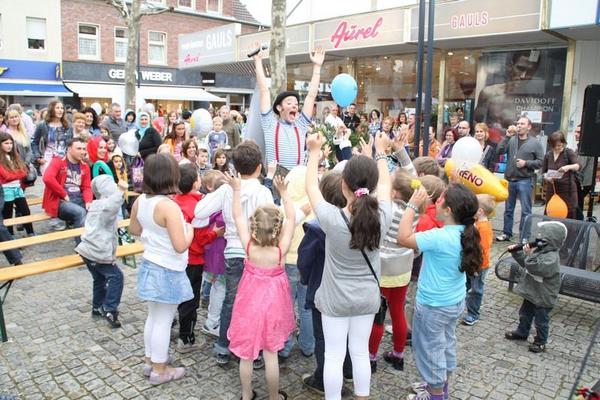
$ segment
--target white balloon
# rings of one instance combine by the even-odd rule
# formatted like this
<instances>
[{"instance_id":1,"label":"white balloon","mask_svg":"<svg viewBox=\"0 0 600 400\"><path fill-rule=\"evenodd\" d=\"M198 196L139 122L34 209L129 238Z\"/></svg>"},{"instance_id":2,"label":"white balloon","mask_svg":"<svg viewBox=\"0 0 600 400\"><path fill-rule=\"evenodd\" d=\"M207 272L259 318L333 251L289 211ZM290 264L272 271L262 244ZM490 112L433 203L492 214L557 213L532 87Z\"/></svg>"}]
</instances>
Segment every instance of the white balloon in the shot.
<instances>
[{"instance_id":1,"label":"white balloon","mask_svg":"<svg viewBox=\"0 0 600 400\"><path fill-rule=\"evenodd\" d=\"M122 152L127 155L132 156L137 156L139 148L139 143L135 134L137 129L132 129L124 133L119 136L118 145Z\"/></svg>"},{"instance_id":2,"label":"white balloon","mask_svg":"<svg viewBox=\"0 0 600 400\"><path fill-rule=\"evenodd\" d=\"M469 168L479 163L482 155L482 148L479 142L475 138L468 136L459 139L452 148L452 158L456 164L458 169L462 169Z\"/></svg>"},{"instance_id":3,"label":"white balloon","mask_svg":"<svg viewBox=\"0 0 600 400\"><path fill-rule=\"evenodd\" d=\"M90 105L90 107L96 112L97 116L100 116L102 113L102 107L99 103L95 102Z\"/></svg>"},{"instance_id":4,"label":"white balloon","mask_svg":"<svg viewBox=\"0 0 600 400\"><path fill-rule=\"evenodd\" d=\"M205 109L196 109L193 113L190 119L191 132L193 136L195 136L200 139L204 138L212 130L213 124L212 118L209 112Z\"/></svg>"},{"instance_id":5,"label":"white balloon","mask_svg":"<svg viewBox=\"0 0 600 400\"><path fill-rule=\"evenodd\" d=\"M146 112L152 117L154 116L155 108L154 104L150 103L145 103L142 108L142 111Z\"/></svg>"}]
</instances>

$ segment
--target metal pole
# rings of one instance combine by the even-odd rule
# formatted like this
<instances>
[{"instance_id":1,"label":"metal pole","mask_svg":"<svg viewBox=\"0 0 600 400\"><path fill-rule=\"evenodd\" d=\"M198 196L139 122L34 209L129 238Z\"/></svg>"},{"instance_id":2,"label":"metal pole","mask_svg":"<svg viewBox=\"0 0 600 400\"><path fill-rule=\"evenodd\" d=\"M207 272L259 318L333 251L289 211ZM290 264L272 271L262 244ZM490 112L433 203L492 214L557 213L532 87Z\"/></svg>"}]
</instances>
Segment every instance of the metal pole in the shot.
<instances>
[{"instance_id":1,"label":"metal pole","mask_svg":"<svg viewBox=\"0 0 600 400\"><path fill-rule=\"evenodd\" d=\"M136 76L137 83L137 87L140 88L141 84L141 46L140 39L141 23L138 28L137 35L137 78Z\"/></svg>"},{"instance_id":2,"label":"metal pole","mask_svg":"<svg viewBox=\"0 0 600 400\"><path fill-rule=\"evenodd\" d=\"M431 117L432 85L432 70L434 46L433 47L434 35L434 20L435 0L429 0L428 21L427 56L427 62L425 82L426 84L425 93L423 143L423 155L427 157L429 148L429 129Z\"/></svg>"},{"instance_id":3,"label":"metal pole","mask_svg":"<svg viewBox=\"0 0 600 400\"><path fill-rule=\"evenodd\" d=\"M414 133L414 153L415 157L418 157L419 149L421 116L422 100L421 96L422 92L423 62L425 13L425 0L419 0L419 14L418 37L417 71L416 105Z\"/></svg>"}]
</instances>

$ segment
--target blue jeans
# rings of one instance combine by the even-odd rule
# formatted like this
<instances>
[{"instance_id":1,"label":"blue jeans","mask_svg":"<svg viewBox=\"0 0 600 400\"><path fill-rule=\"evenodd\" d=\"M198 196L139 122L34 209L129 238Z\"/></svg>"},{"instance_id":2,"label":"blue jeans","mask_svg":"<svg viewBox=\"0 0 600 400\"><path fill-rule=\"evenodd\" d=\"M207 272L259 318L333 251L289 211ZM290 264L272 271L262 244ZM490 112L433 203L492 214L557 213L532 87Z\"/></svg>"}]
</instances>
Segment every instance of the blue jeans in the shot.
<instances>
[{"instance_id":1,"label":"blue jeans","mask_svg":"<svg viewBox=\"0 0 600 400\"><path fill-rule=\"evenodd\" d=\"M110 264L102 264L82 257L93 278L93 297L92 302L94 310L101 307L106 311L116 312L119 306L123 289L123 274L119 267L114 263Z\"/></svg>"},{"instance_id":2,"label":"blue jeans","mask_svg":"<svg viewBox=\"0 0 600 400\"><path fill-rule=\"evenodd\" d=\"M468 289L465 301L468 315L478 320L480 315L479 311L481 306L483 296L485 281L487 274L489 269L482 269L477 277L474 276L468 277L467 283Z\"/></svg>"},{"instance_id":3,"label":"blue jeans","mask_svg":"<svg viewBox=\"0 0 600 400\"><path fill-rule=\"evenodd\" d=\"M299 321L299 327L298 344L302 352L306 354L313 354L315 346L315 339L313 333L312 311L305 308L307 286L300 283L300 274L296 265L286 263L285 267L291 289L292 301L296 301L296 315ZM294 337L295 333L293 332L286 342L284 348L278 353L284 357L288 357L294 345Z\"/></svg>"},{"instance_id":4,"label":"blue jeans","mask_svg":"<svg viewBox=\"0 0 600 400\"><path fill-rule=\"evenodd\" d=\"M220 321L219 337L214 345L214 352L221 354L229 354L229 341L227 334L231 320L233 304L236 296L239 283L241 279L244 267L244 258L232 258L225 260L225 296L221 310Z\"/></svg>"},{"instance_id":5,"label":"blue jeans","mask_svg":"<svg viewBox=\"0 0 600 400\"><path fill-rule=\"evenodd\" d=\"M442 307L434 307L416 303L413 319L412 332L412 338L413 354L418 371L432 389L441 389L447 380L447 376L456 369L456 337L455 333L457 321L464 309L464 300L454 305Z\"/></svg>"},{"instance_id":6,"label":"blue jeans","mask_svg":"<svg viewBox=\"0 0 600 400\"><path fill-rule=\"evenodd\" d=\"M549 331L549 315L552 309L553 308L546 308L537 306L529 301L524 299L519 311L519 324L517 330L517 335L525 337L529 336L530 329L533 321L535 321L536 334L534 341L541 344L546 344L547 342Z\"/></svg>"},{"instance_id":7,"label":"blue jeans","mask_svg":"<svg viewBox=\"0 0 600 400\"><path fill-rule=\"evenodd\" d=\"M58 218L72 225L76 228L83 227L85 223L87 212L85 205L81 199L77 199L77 201L65 201L61 200L59 203L58 214ZM74 239L77 246L81 241L79 236Z\"/></svg>"},{"instance_id":8,"label":"blue jeans","mask_svg":"<svg viewBox=\"0 0 600 400\"><path fill-rule=\"evenodd\" d=\"M519 230L520 240L527 239L529 238L529 232L523 232L525 218L532 213L532 200L531 198L533 186L532 182L532 178L527 178L515 181L509 181L509 196L505 204L504 221L504 226L503 233L512 238L512 233L514 221L514 214L517 198L519 199L521 206L521 216Z\"/></svg>"}]
</instances>

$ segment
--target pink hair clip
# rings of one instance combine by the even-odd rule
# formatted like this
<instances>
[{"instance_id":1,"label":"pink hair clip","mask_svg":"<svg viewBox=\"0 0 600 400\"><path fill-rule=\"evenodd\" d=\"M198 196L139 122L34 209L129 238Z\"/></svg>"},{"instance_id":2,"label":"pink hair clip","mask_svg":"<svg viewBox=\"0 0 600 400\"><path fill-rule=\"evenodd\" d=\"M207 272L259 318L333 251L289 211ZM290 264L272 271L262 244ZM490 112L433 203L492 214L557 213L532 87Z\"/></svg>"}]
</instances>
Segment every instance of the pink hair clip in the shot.
<instances>
[{"instance_id":1,"label":"pink hair clip","mask_svg":"<svg viewBox=\"0 0 600 400\"><path fill-rule=\"evenodd\" d=\"M367 188L359 188L353 192L356 197L361 197L364 195L369 195L370 193L369 189Z\"/></svg>"}]
</instances>

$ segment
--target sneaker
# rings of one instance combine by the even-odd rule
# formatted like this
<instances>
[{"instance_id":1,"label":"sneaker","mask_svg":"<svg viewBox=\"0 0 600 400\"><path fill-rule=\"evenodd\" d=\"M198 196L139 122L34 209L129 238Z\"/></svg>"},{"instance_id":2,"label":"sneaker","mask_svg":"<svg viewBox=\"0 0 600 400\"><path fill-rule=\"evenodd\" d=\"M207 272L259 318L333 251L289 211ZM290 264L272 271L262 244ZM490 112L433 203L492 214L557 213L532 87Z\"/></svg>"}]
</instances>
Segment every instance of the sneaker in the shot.
<instances>
[{"instance_id":1,"label":"sneaker","mask_svg":"<svg viewBox=\"0 0 600 400\"><path fill-rule=\"evenodd\" d=\"M435 395L431 393L427 390L420 392L416 394L410 394L407 396L407 400L444 400L444 396L443 394L437 395Z\"/></svg>"},{"instance_id":2,"label":"sneaker","mask_svg":"<svg viewBox=\"0 0 600 400\"><path fill-rule=\"evenodd\" d=\"M462 319L462 323L465 325L469 326L473 326L474 324L478 322L478 318L474 317L473 316L468 314Z\"/></svg>"},{"instance_id":3,"label":"sneaker","mask_svg":"<svg viewBox=\"0 0 600 400\"><path fill-rule=\"evenodd\" d=\"M120 321L118 319L118 311L104 311L104 315L103 316L110 324L112 328L120 328L122 325Z\"/></svg>"},{"instance_id":4,"label":"sneaker","mask_svg":"<svg viewBox=\"0 0 600 400\"><path fill-rule=\"evenodd\" d=\"M93 308L91 314L92 318L97 319L98 319L104 316L102 308Z\"/></svg>"},{"instance_id":5,"label":"sneaker","mask_svg":"<svg viewBox=\"0 0 600 400\"><path fill-rule=\"evenodd\" d=\"M351 375L348 376L344 375L343 378L344 382L347 383L353 383L353 376Z\"/></svg>"},{"instance_id":6,"label":"sneaker","mask_svg":"<svg viewBox=\"0 0 600 400\"><path fill-rule=\"evenodd\" d=\"M169 382L183 378L185 374L185 368L181 367L176 368L171 368L163 374L159 374L151 371L148 382L152 385L157 385Z\"/></svg>"},{"instance_id":7,"label":"sneaker","mask_svg":"<svg viewBox=\"0 0 600 400\"><path fill-rule=\"evenodd\" d=\"M530 352L536 353L540 353L545 351L546 347L546 345L535 341L534 342L530 344L528 348Z\"/></svg>"},{"instance_id":8,"label":"sneaker","mask_svg":"<svg viewBox=\"0 0 600 400\"><path fill-rule=\"evenodd\" d=\"M253 361L253 369L256 370L264 368L264 362L263 358L261 354L259 354L258 358Z\"/></svg>"},{"instance_id":9,"label":"sneaker","mask_svg":"<svg viewBox=\"0 0 600 400\"><path fill-rule=\"evenodd\" d=\"M496 241L502 242L509 241L511 240L511 236L509 236L505 234L502 234L496 237Z\"/></svg>"},{"instance_id":10,"label":"sneaker","mask_svg":"<svg viewBox=\"0 0 600 400\"><path fill-rule=\"evenodd\" d=\"M383 355L384 362L385 361L390 364L395 370L399 371L403 371L404 365L404 359L400 357L395 356L392 352L388 352Z\"/></svg>"},{"instance_id":11,"label":"sneaker","mask_svg":"<svg viewBox=\"0 0 600 400\"><path fill-rule=\"evenodd\" d=\"M53 231L61 231L66 229L66 223L63 223L63 221L57 218L54 218L50 220L48 224L50 230Z\"/></svg>"},{"instance_id":12,"label":"sneaker","mask_svg":"<svg viewBox=\"0 0 600 400\"><path fill-rule=\"evenodd\" d=\"M312 357L314 353L312 352L305 352L302 350L301 349L301 353L305 358L309 358Z\"/></svg>"},{"instance_id":13,"label":"sneaker","mask_svg":"<svg viewBox=\"0 0 600 400\"><path fill-rule=\"evenodd\" d=\"M411 390L415 393L419 393L425 391L427 391L429 386L428 386L427 382L423 381L419 382L415 382L411 384Z\"/></svg>"},{"instance_id":14,"label":"sneaker","mask_svg":"<svg viewBox=\"0 0 600 400\"><path fill-rule=\"evenodd\" d=\"M229 354L219 353L218 352L215 356L215 361L216 359L217 364L221 365L225 365L229 363L230 358Z\"/></svg>"},{"instance_id":15,"label":"sneaker","mask_svg":"<svg viewBox=\"0 0 600 400\"><path fill-rule=\"evenodd\" d=\"M301 379L304 386L311 390L312 391L320 395L324 395L325 394L323 386L318 386L315 381L315 379L312 374L304 374Z\"/></svg>"},{"instance_id":16,"label":"sneaker","mask_svg":"<svg viewBox=\"0 0 600 400\"><path fill-rule=\"evenodd\" d=\"M191 352L197 349L197 347L194 343L190 342L184 342L180 337L177 341L176 349L179 353L183 353L183 354Z\"/></svg>"},{"instance_id":17,"label":"sneaker","mask_svg":"<svg viewBox=\"0 0 600 400\"><path fill-rule=\"evenodd\" d=\"M219 333L220 331L219 326L218 326L214 328L210 328L205 324L204 324L201 329L201 332L214 337L219 337Z\"/></svg>"},{"instance_id":18,"label":"sneaker","mask_svg":"<svg viewBox=\"0 0 600 400\"><path fill-rule=\"evenodd\" d=\"M515 331L508 331L506 332L505 333L505 337L507 340L520 341L525 341L527 340L527 336L524 336L520 335Z\"/></svg>"},{"instance_id":19,"label":"sneaker","mask_svg":"<svg viewBox=\"0 0 600 400\"><path fill-rule=\"evenodd\" d=\"M375 374L377 370L377 361L375 360L370 360L371 372L371 374Z\"/></svg>"}]
</instances>

